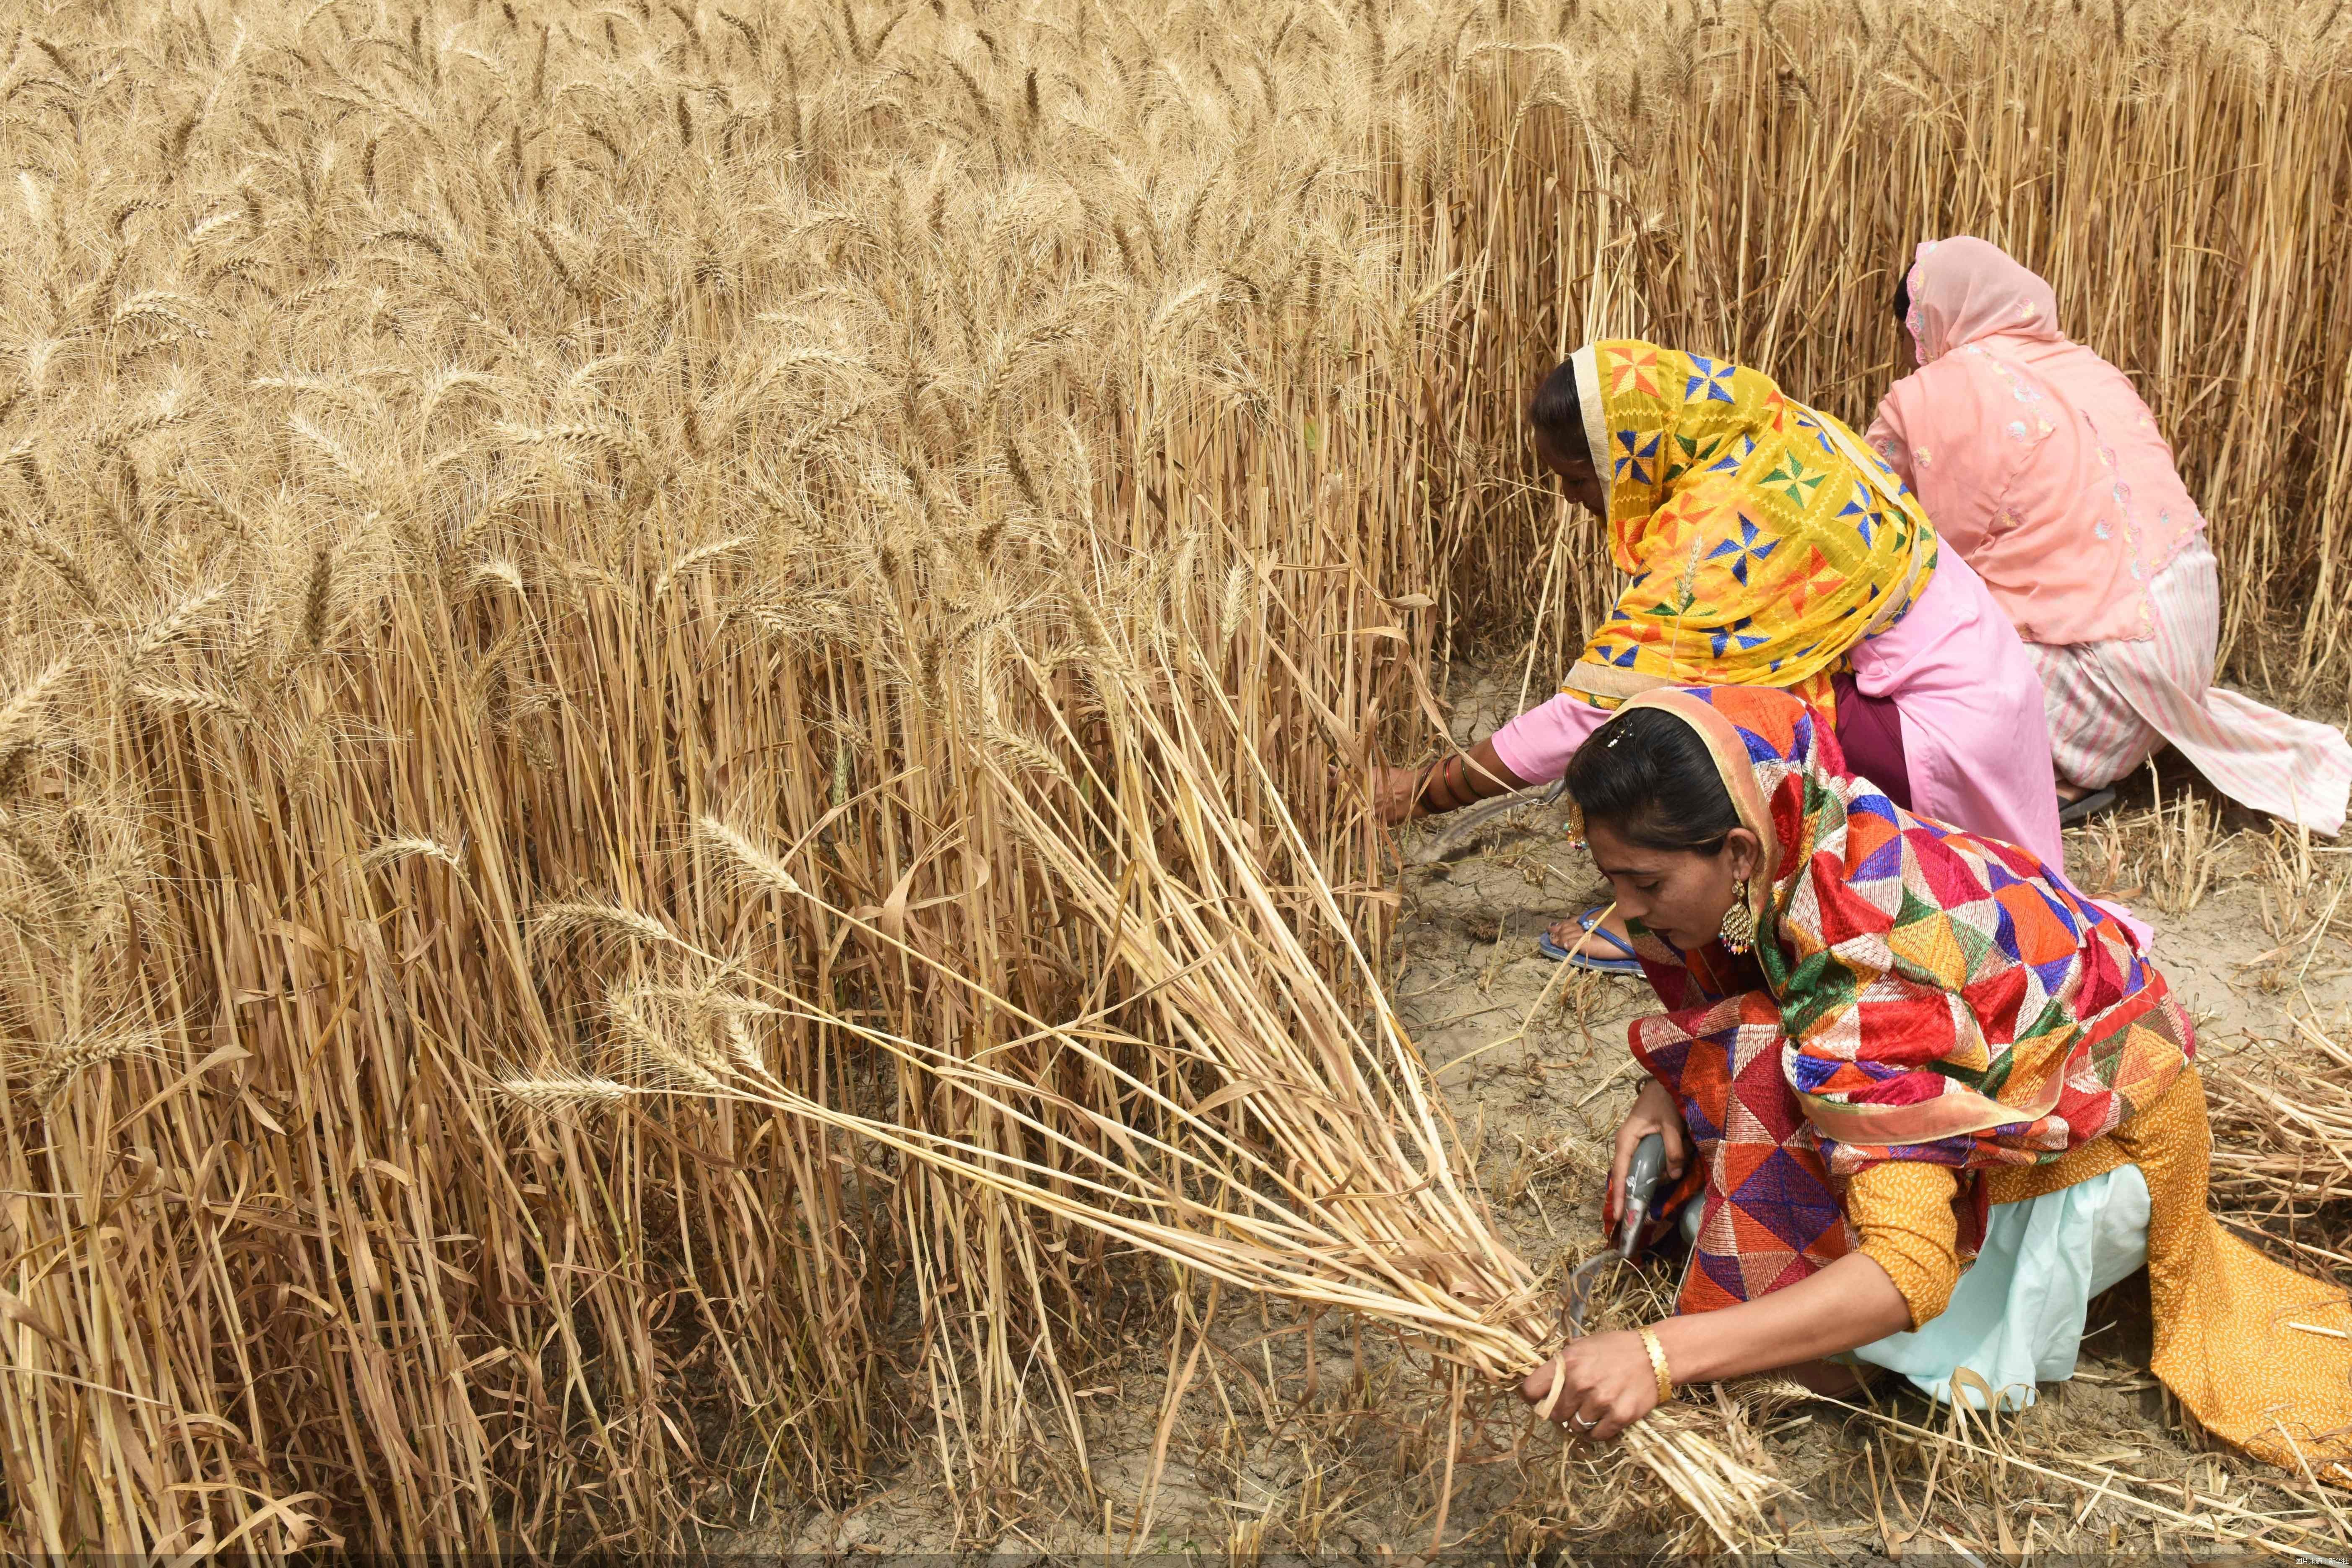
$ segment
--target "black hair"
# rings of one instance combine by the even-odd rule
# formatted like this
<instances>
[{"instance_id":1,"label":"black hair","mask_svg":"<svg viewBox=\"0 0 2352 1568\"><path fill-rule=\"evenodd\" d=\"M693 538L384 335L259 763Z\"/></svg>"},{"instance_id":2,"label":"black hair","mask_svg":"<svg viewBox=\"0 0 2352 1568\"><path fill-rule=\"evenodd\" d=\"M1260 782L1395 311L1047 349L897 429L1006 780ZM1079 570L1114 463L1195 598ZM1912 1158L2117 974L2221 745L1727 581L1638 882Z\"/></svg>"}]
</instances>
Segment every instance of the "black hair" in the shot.
<instances>
[{"instance_id":1,"label":"black hair","mask_svg":"<svg viewBox=\"0 0 2352 1568\"><path fill-rule=\"evenodd\" d=\"M1530 403L1528 415L1530 422L1559 456L1591 461L1572 361L1561 363L1542 380Z\"/></svg>"},{"instance_id":2,"label":"black hair","mask_svg":"<svg viewBox=\"0 0 2352 1568\"><path fill-rule=\"evenodd\" d=\"M1911 305L1908 273L1906 269L1898 275L1893 303L1893 314L1898 324L1906 325Z\"/></svg>"},{"instance_id":3,"label":"black hair","mask_svg":"<svg viewBox=\"0 0 2352 1568\"><path fill-rule=\"evenodd\" d=\"M1600 727L1576 752L1566 771L1566 785L1588 825L1606 824L1614 835L1645 848L1717 855L1739 819L1710 752L1695 728L1675 715L1654 708L1636 708L1620 713Z\"/></svg>"}]
</instances>

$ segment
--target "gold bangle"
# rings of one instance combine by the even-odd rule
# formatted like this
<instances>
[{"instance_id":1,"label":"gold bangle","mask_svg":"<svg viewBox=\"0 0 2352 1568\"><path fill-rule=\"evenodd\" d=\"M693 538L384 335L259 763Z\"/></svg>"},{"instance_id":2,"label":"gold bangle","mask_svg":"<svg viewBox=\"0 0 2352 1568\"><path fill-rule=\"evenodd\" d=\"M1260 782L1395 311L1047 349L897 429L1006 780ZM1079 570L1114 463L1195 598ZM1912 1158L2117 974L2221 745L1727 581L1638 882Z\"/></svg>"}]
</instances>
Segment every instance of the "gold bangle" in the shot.
<instances>
[{"instance_id":1,"label":"gold bangle","mask_svg":"<svg viewBox=\"0 0 2352 1568\"><path fill-rule=\"evenodd\" d=\"M1672 1401L1675 1396L1675 1387L1665 1352L1653 1328L1644 1325L1638 1331L1648 1354L1656 1381L1658 1402L1660 1405Z\"/></svg>"}]
</instances>

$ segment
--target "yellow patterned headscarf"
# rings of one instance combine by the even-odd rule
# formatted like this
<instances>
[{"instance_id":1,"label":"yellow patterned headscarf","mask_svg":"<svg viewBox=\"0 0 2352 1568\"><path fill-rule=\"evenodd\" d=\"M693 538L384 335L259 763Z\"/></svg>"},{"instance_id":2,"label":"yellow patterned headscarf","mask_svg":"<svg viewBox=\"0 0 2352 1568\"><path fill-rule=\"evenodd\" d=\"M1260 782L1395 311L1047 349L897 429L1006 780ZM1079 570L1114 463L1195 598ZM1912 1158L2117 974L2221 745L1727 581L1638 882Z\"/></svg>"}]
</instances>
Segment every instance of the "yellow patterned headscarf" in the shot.
<instances>
[{"instance_id":1,"label":"yellow patterned headscarf","mask_svg":"<svg viewBox=\"0 0 2352 1568\"><path fill-rule=\"evenodd\" d=\"M1561 687L1607 704L1663 685L1787 688L1828 711L1831 679L1864 636L1893 624L1925 587L1934 570L1937 541L1923 509L1887 466L1840 421L1785 396L1770 378L1748 369L1634 340L1605 340L1579 350L1572 359L1590 448L1605 493L1612 558L1633 580Z\"/></svg>"}]
</instances>

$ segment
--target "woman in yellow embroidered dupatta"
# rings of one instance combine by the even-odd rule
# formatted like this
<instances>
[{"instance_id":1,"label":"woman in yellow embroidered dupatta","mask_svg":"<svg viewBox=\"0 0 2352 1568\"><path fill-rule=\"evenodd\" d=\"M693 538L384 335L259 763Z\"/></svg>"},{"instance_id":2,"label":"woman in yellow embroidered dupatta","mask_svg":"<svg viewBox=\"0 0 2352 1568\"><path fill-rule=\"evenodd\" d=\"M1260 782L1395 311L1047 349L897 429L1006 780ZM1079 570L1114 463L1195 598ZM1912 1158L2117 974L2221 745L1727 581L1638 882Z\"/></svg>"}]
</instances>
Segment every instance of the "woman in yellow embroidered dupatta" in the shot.
<instances>
[{"instance_id":1,"label":"woman in yellow embroidered dupatta","mask_svg":"<svg viewBox=\"0 0 2352 1568\"><path fill-rule=\"evenodd\" d=\"M1753 685L1789 689L1833 716L1832 678L1863 634L1894 624L1928 585L1936 568L1937 539L1924 511L1883 461L1833 417L1792 402L1763 374L1700 356L1624 339L1589 345L1569 362L1577 384L1586 452L1604 462L1605 513L1614 563L1632 581L1563 683L1563 689L1616 700L1663 685Z\"/></svg>"},{"instance_id":2,"label":"woman in yellow embroidered dupatta","mask_svg":"<svg viewBox=\"0 0 2352 1568\"><path fill-rule=\"evenodd\" d=\"M1791 399L1766 374L1703 355L1622 338L1587 344L1547 376L1528 408L1536 451L1573 499L1606 519L1613 560L1629 581L1551 700L1521 715L1468 752L1420 770L1385 769L1375 783L1382 816L1397 822L1561 775L1576 749L1626 698L1665 686L1758 686L1790 689L1825 713L1853 769L1916 815L2021 845L2050 864L2063 865L2054 780L2038 677L2010 620L1958 553L1939 551L1931 520L1893 471L1837 418ZM1615 973L1638 971L1625 936L1591 911L1555 925L1539 944L1547 955Z\"/></svg>"}]
</instances>

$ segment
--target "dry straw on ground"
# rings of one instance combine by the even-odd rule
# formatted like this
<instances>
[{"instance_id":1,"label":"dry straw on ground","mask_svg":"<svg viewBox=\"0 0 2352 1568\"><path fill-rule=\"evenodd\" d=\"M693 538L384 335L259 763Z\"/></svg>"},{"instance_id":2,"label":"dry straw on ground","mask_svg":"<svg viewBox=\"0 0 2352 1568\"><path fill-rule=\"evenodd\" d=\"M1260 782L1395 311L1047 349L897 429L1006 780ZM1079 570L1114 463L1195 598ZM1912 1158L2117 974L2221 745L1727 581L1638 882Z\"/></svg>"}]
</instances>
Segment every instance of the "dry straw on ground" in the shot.
<instances>
[{"instance_id":1,"label":"dry straw on ground","mask_svg":"<svg viewBox=\"0 0 2352 1568\"><path fill-rule=\"evenodd\" d=\"M2231 1055L2211 1088L2215 1198L2249 1225L2260 1225L2310 1267L2345 1266L2352 1250L2352 1047L2341 1024L2331 1032L2312 1016L2290 1016L2285 1039L2251 1043Z\"/></svg>"},{"instance_id":2,"label":"dry straw on ground","mask_svg":"<svg viewBox=\"0 0 2352 1568\"><path fill-rule=\"evenodd\" d=\"M1633 329L1766 363L1806 396L1857 416L1895 367L1887 271L1925 235L1981 231L2048 270L2077 331L2141 375L2212 516L2238 668L2293 690L2344 691L2352 456L2347 174L2347 23L2322 8L1790 4L1762 11L1406 0L1342 7L1023 5L124 4L14 17L0 48L0 144L14 173L0 281L0 1529L23 1552L675 1543L754 1474L798 1497L841 1496L908 1443L933 1444L974 1534L1021 1486L1041 1434L1085 1441L1057 1352L1086 1332L1114 1258L1048 1208L1104 1180L1135 1215L1177 1199L1289 1246L1333 1237L1343 1252L1265 1264L1425 1323L1486 1372L1529 1353L1514 1264L1483 1248L1475 1194L1444 1185L1448 1135L1377 997L1387 901L1381 839L1325 767L1424 743L1433 658L1529 634L1536 684L1610 590L1594 531L1533 481L1516 417L1529 376L1589 331ZM1360 1149L1432 1182L1354 1214L1329 1186L1285 1230L1286 1184ZM650 1100L593 1067L609 1054L697 1095Z\"/></svg>"}]
</instances>

